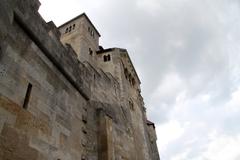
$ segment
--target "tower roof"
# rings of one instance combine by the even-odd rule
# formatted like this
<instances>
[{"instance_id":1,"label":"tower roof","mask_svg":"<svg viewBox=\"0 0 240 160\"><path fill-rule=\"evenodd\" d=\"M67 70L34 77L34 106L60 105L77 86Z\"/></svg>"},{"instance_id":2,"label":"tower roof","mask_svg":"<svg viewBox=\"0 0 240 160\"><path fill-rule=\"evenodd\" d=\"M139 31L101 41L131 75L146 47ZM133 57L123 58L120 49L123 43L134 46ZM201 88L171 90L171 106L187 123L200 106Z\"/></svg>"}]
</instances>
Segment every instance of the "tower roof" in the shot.
<instances>
[{"instance_id":1,"label":"tower roof","mask_svg":"<svg viewBox=\"0 0 240 160\"><path fill-rule=\"evenodd\" d=\"M60 28L72 22L73 21L82 17L85 17L87 20L92 26L99 36L100 37L101 37L100 33L98 31L91 21L86 14L87 13L83 13L79 15L66 22L59 26L57 27Z\"/></svg>"}]
</instances>

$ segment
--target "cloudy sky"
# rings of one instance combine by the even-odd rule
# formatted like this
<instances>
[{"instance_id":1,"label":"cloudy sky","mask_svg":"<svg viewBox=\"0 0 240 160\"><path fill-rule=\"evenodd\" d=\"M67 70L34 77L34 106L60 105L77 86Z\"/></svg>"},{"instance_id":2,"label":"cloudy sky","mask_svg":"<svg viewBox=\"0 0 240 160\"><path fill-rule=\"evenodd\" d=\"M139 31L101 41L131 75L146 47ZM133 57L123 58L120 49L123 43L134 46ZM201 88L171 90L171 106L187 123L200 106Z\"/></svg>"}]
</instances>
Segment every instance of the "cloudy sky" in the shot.
<instances>
[{"instance_id":1,"label":"cloudy sky","mask_svg":"<svg viewBox=\"0 0 240 160\"><path fill-rule=\"evenodd\" d=\"M162 160L240 160L240 39L240 0L100 0L40 0L42 4L40 12L46 21L53 20L57 26L85 11L89 17L102 35L100 42L105 48L112 47L127 48L142 82L142 93L145 99L149 119L156 123L159 149Z\"/></svg>"}]
</instances>

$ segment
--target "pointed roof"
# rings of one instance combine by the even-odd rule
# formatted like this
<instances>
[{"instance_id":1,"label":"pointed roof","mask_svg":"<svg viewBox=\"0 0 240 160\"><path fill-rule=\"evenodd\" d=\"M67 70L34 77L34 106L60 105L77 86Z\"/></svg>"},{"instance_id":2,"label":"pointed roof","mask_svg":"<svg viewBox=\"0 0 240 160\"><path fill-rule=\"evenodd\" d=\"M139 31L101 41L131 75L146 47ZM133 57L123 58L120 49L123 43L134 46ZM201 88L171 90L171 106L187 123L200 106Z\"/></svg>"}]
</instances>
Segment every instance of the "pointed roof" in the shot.
<instances>
[{"instance_id":1,"label":"pointed roof","mask_svg":"<svg viewBox=\"0 0 240 160\"><path fill-rule=\"evenodd\" d=\"M92 26L99 36L100 37L101 37L100 33L98 31L91 21L86 14L87 13L83 13L73 18L59 26L57 27L60 28L72 22L73 21L82 17L85 17L87 20Z\"/></svg>"}]
</instances>

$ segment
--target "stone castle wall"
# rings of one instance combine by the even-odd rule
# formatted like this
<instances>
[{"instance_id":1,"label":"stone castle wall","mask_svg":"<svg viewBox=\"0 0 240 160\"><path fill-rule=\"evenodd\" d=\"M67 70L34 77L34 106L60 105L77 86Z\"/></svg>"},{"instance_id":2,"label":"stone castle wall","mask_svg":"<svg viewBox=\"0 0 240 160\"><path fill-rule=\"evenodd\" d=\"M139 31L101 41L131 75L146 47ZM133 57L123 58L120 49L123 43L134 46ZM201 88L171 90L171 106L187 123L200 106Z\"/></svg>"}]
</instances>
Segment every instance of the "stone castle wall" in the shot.
<instances>
[{"instance_id":1,"label":"stone castle wall","mask_svg":"<svg viewBox=\"0 0 240 160\"><path fill-rule=\"evenodd\" d=\"M151 143L151 137L148 131L142 107L138 108L134 114L126 103L121 103L120 88L120 84L112 75L94 67L88 62L83 63L78 60L77 55L70 45L65 45L60 42L60 33L57 28L52 22L46 23L41 17L37 11L40 4L37 0L27 0L23 1L13 0L2 0L0 7L0 160L101 160L120 159L136 160L159 159L157 155L152 154Z\"/></svg>"}]
</instances>

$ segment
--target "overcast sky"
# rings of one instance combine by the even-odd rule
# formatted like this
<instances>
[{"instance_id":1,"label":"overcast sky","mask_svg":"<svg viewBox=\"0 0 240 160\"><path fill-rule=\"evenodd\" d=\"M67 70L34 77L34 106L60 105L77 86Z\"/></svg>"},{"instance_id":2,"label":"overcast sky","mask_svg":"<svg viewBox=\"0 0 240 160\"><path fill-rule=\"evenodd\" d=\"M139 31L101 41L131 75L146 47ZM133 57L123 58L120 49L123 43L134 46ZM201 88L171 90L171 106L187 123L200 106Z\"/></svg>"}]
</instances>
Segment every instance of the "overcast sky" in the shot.
<instances>
[{"instance_id":1,"label":"overcast sky","mask_svg":"<svg viewBox=\"0 0 240 160\"><path fill-rule=\"evenodd\" d=\"M83 12L87 14L102 36L99 43L105 48L112 47L126 48L128 51L142 82L142 93L145 100L149 119L155 122L157 128L158 144L161 157L161 160L240 160L240 39L240 0L100 0L40 0L42 4L40 12L46 21L53 20L57 26Z\"/></svg>"}]
</instances>

